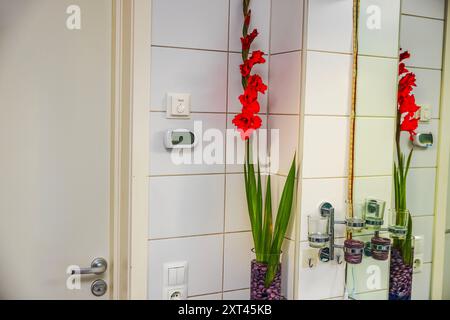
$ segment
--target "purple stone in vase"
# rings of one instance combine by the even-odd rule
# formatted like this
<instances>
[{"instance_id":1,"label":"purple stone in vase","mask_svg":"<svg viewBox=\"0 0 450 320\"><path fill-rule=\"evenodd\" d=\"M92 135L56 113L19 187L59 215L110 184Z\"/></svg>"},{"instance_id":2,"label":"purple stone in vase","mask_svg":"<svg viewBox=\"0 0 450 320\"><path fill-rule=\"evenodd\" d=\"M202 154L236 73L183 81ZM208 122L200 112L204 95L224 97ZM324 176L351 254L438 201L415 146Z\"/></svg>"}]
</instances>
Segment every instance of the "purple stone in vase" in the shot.
<instances>
[{"instance_id":1,"label":"purple stone in vase","mask_svg":"<svg viewBox=\"0 0 450 320\"><path fill-rule=\"evenodd\" d=\"M267 289L265 286L265 281L268 268L266 264L256 262L254 259L251 264L251 273L250 296L250 300L284 300L284 299L281 293L281 264L279 264L278 271L276 274L274 279L271 284Z\"/></svg>"}]
</instances>

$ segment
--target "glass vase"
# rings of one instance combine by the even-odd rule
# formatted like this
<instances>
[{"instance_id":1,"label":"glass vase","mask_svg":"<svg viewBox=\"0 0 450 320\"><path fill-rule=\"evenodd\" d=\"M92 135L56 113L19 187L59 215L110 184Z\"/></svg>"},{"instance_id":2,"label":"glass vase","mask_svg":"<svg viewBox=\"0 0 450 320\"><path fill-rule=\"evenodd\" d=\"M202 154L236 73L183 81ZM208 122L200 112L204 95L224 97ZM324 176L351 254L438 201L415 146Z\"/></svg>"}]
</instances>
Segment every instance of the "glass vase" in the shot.
<instances>
[{"instance_id":1,"label":"glass vase","mask_svg":"<svg viewBox=\"0 0 450 320\"><path fill-rule=\"evenodd\" d=\"M280 255L265 255L263 260L270 262L258 262L255 258L251 263L251 272L250 295L250 300L285 300L282 295L281 278L281 271L282 269L280 261L281 257ZM270 265L276 270L274 279L266 287L266 278Z\"/></svg>"},{"instance_id":2,"label":"glass vase","mask_svg":"<svg viewBox=\"0 0 450 320\"><path fill-rule=\"evenodd\" d=\"M390 270L389 299L390 300L411 300L412 289L413 273L414 240L414 238L409 238L411 239L395 240L391 249ZM406 255L404 253L405 249L409 251ZM405 245L407 241L411 244L406 246Z\"/></svg>"}]
</instances>

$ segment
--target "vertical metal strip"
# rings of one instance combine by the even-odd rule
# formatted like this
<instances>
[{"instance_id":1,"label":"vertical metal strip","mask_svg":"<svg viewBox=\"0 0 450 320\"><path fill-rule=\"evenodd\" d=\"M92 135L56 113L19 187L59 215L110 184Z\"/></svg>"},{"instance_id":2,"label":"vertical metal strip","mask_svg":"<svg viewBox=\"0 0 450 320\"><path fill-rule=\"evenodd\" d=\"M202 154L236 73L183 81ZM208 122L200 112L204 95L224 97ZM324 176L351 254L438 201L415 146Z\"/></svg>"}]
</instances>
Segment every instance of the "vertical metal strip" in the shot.
<instances>
[{"instance_id":1,"label":"vertical metal strip","mask_svg":"<svg viewBox=\"0 0 450 320\"><path fill-rule=\"evenodd\" d=\"M349 145L348 182L348 194L347 199L348 217L353 217L354 214L353 209L354 187L354 171L355 149L355 138L356 116L357 83L358 69L358 47L359 43L358 39L360 0L354 0L353 3L353 59L352 82L352 101L350 117L350 141ZM347 234L348 238L351 238L351 234Z\"/></svg>"}]
</instances>

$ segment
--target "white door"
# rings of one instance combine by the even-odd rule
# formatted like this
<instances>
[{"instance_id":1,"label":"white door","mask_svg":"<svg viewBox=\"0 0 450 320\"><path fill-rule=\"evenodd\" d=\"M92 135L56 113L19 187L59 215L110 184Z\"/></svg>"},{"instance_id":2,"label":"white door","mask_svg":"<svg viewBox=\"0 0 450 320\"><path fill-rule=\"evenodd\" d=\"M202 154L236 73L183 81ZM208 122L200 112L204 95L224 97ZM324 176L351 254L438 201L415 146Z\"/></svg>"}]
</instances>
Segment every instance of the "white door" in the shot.
<instances>
[{"instance_id":1,"label":"white door","mask_svg":"<svg viewBox=\"0 0 450 320\"><path fill-rule=\"evenodd\" d=\"M0 299L100 299L91 294L91 283L102 278L111 288L110 229L111 189L111 122L112 0L0 0ZM107 259L109 267L103 275L81 275L81 289L77 291L76 280L68 289L66 269L71 266L89 267L94 259L99 257ZM109 298L109 290L103 298Z\"/></svg>"}]
</instances>

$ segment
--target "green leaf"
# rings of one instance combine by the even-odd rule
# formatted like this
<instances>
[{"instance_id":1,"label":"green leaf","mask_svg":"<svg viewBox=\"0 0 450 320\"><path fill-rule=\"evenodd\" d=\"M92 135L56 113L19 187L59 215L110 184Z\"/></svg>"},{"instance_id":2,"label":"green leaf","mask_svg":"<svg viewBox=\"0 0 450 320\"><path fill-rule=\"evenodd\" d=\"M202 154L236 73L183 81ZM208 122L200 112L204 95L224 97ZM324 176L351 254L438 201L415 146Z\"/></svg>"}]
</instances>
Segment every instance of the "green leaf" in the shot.
<instances>
[{"instance_id":1,"label":"green leaf","mask_svg":"<svg viewBox=\"0 0 450 320\"><path fill-rule=\"evenodd\" d=\"M268 177L266 191L264 217L264 223L262 239L262 244L264 253L270 252L271 244L272 244L273 230L272 204L271 191L271 179L270 174Z\"/></svg>"},{"instance_id":2,"label":"green leaf","mask_svg":"<svg viewBox=\"0 0 450 320\"><path fill-rule=\"evenodd\" d=\"M278 269L278 265L280 257L282 244L283 244L291 216L295 185L296 164L294 155L294 158L284 188L281 198L276 219L272 244L270 252L270 257L268 265L268 270L265 283L268 287L272 282Z\"/></svg>"}]
</instances>

